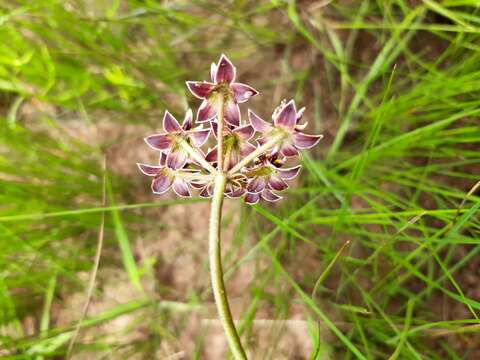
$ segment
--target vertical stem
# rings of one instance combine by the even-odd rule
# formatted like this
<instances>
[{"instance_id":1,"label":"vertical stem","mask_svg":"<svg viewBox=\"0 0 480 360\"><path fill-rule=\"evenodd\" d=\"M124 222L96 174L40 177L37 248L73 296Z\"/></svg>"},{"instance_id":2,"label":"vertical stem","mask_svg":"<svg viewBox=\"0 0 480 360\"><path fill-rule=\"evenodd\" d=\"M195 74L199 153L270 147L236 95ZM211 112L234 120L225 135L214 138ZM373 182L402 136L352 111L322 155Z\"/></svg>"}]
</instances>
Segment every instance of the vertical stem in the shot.
<instances>
[{"instance_id":1,"label":"vertical stem","mask_svg":"<svg viewBox=\"0 0 480 360\"><path fill-rule=\"evenodd\" d=\"M220 320L224 329L230 348L236 360L246 360L247 357L242 347L240 339L235 328L230 309L223 278L223 273L221 261L221 228L220 228L225 187L227 178L223 172L219 171L216 176L215 180L215 184L211 207L209 237L209 254L211 281L215 301Z\"/></svg>"},{"instance_id":2,"label":"vertical stem","mask_svg":"<svg viewBox=\"0 0 480 360\"><path fill-rule=\"evenodd\" d=\"M223 171L224 154L223 153L223 141L224 119L224 96L225 95L221 94L221 99L218 104L217 125L218 123L217 130L217 164L218 164L217 168L219 172Z\"/></svg>"},{"instance_id":3,"label":"vertical stem","mask_svg":"<svg viewBox=\"0 0 480 360\"><path fill-rule=\"evenodd\" d=\"M223 143L224 115L224 96L223 93L218 107L217 150L217 169L211 206L209 236L209 255L211 282L214 297L220 321L221 321L230 349L236 360L248 360L243 348L232 318L227 295L223 278L223 273L221 259L221 224L224 193L227 181L226 175L223 169L224 165Z\"/></svg>"}]
</instances>

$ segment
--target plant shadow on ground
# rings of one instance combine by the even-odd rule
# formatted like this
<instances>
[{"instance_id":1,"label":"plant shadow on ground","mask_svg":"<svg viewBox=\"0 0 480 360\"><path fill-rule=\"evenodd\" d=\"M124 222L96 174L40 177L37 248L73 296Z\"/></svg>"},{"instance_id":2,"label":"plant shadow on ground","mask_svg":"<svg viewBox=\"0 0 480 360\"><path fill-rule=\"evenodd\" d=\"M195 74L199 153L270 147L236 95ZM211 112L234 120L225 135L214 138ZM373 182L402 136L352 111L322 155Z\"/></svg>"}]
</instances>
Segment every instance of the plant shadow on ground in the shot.
<instances>
[{"instance_id":1,"label":"plant shadow on ground","mask_svg":"<svg viewBox=\"0 0 480 360\"><path fill-rule=\"evenodd\" d=\"M154 154L146 151L142 138L158 128L165 107L178 115L195 102L187 93L183 81L208 74L209 63L225 52L238 67L240 81L251 84L265 95L248 105L266 118L285 95L306 106L310 131L326 135L316 153L302 156L303 173L281 204L249 207L228 200L224 221L227 280L236 319L252 359L479 359L479 260L479 160L480 16L478 7L469 1L234 1L155 2L151 1L41 1L5 1L0 4L0 98L2 126L0 130L0 310L0 355L13 359L65 359L77 324L80 332L72 347L71 358L222 359L228 357L209 289L206 235L208 202L154 197L135 166L136 161L155 162ZM100 264L87 315L82 317L103 215L106 219ZM103 182L102 159L106 158L106 178ZM107 188L106 205L102 201L103 186Z\"/></svg>"}]
</instances>

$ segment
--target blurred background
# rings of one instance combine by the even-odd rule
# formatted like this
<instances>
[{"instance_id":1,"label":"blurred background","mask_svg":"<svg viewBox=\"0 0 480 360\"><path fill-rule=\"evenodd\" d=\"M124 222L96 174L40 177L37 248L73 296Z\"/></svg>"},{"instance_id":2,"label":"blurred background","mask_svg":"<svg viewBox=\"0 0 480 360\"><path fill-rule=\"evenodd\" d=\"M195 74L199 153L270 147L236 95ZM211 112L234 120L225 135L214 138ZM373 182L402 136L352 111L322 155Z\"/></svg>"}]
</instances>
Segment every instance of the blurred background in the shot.
<instances>
[{"instance_id":1,"label":"blurred background","mask_svg":"<svg viewBox=\"0 0 480 360\"><path fill-rule=\"evenodd\" d=\"M207 257L208 202L151 195L148 179L137 171L136 162L156 162L156 155L143 142L144 137L159 130L165 108L181 118L188 107L197 110L199 103L186 89L184 81L208 79L210 63L224 53L237 65L239 79L262 92L246 104L266 119L285 96L307 107L308 133L324 133L324 140L311 152L302 154L303 171L297 182L291 186L282 202L248 207L240 201L226 201L223 225L226 281L243 342L252 359L480 359L479 215L480 159L480 2L472 0L255 1L51 0L19 1L1 0L0 11L0 357L10 359L229 359L210 290Z\"/></svg>"}]
</instances>

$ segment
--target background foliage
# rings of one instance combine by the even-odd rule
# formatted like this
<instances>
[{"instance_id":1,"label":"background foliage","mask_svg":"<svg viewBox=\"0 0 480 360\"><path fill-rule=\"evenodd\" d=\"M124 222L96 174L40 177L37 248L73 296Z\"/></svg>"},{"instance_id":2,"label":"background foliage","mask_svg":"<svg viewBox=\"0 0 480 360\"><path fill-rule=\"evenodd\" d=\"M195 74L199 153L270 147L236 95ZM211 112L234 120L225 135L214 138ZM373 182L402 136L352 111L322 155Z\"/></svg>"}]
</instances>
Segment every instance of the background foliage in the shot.
<instances>
[{"instance_id":1,"label":"background foliage","mask_svg":"<svg viewBox=\"0 0 480 360\"><path fill-rule=\"evenodd\" d=\"M225 259L234 304L247 348L255 359L477 359L480 355L478 332L480 302L479 273L479 173L480 10L477 1L456 0L324 1L155 1L151 0L1 1L0 7L0 355L13 359L65 358L70 349L76 358L224 358L223 339L216 324L205 320L215 318L207 275L205 224L208 205L202 202L153 197L135 167L135 161L153 160L141 139L157 128L166 106L177 115L196 103L187 92L184 80L207 77L209 64L224 52L237 64L240 79L261 91L263 96L247 104L266 117L285 95L306 106L310 130L326 135L316 152L302 157L304 172L281 205L248 207L227 203ZM94 291L87 287L100 239L103 245ZM81 311L89 297L92 305L86 315Z\"/></svg>"}]
</instances>

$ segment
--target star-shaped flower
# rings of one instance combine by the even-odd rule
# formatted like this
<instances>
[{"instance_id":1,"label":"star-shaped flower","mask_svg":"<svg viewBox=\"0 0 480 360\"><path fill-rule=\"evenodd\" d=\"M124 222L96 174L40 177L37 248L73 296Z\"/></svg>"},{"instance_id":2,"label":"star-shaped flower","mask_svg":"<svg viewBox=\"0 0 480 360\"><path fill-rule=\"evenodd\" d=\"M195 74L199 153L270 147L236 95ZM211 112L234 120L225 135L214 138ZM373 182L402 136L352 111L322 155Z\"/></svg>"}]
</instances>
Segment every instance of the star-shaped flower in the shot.
<instances>
[{"instance_id":1,"label":"star-shaped flower","mask_svg":"<svg viewBox=\"0 0 480 360\"><path fill-rule=\"evenodd\" d=\"M301 132L304 128L306 124L298 124L304 111L304 107L297 112L295 102L292 100L282 106L272 114L273 121L273 125L263 120L251 110L248 111L249 119L251 124L255 130L263 134L263 137L257 140L260 144L264 144L270 139L279 135L283 135L283 140L276 146L282 155L289 157L298 155L298 149L308 149L313 147L322 139L323 135L311 135Z\"/></svg>"},{"instance_id":2,"label":"star-shaped flower","mask_svg":"<svg viewBox=\"0 0 480 360\"><path fill-rule=\"evenodd\" d=\"M187 172L173 169L166 166L167 157L163 152L160 156L159 166L136 163L141 172L146 175L153 178L151 185L152 192L156 194L163 194L172 188L175 193L181 197L191 197L191 194L187 184L187 180L185 174L189 174Z\"/></svg>"},{"instance_id":3,"label":"star-shaped flower","mask_svg":"<svg viewBox=\"0 0 480 360\"><path fill-rule=\"evenodd\" d=\"M228 58L223 53L217 65L212 62L211 69L211 76L212 82L200 81L187 81L186 83L189 89L196 98L204 99L197 113L197 117L196 121L199 123L206 122L214 118L217 114L218 109L223 97L224 107L224 115L226 122L234 126L240 126L240 112L238 104L246 102L249 98L258 94L258 91L245 84L235 82L236 73L236 69Z\"/></svg>"},{"instance_id":4,"label":"star-shaped flower","mask_svg":"<svg viewBox=\"0 0 480 360\"><path fill-rule=\"evenodd\" d=\"M192 147L197 148L201 147L207 140L210 133L210 129L206 129L200 128L192 129L192 111L187 111L182 127L178 122L168 111L165 112L163 120L163 126L165 133L156 134L146 137L145 140L148 145L154 149L167 154L166 159L166 166L172 169L178 169L183 168L189 159L189 155L185 148L181 146L181 141L187 141Z\"/></svg>"}]
</instances>

